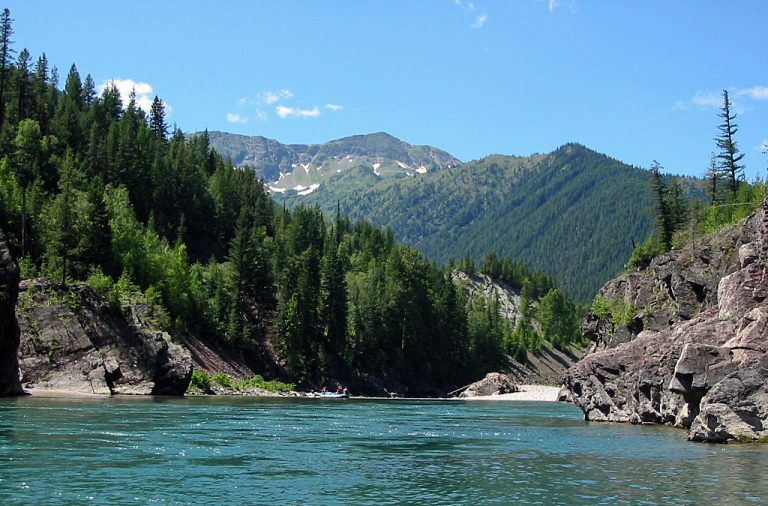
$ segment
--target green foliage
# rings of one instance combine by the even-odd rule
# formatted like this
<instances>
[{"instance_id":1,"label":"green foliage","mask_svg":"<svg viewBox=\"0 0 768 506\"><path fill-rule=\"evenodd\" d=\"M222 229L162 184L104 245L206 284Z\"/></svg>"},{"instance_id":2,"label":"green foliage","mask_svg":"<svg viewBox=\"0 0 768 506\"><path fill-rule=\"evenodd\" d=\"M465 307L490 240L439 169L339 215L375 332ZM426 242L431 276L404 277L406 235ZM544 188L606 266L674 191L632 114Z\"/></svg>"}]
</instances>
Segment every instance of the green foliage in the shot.
<instances>
[{"instance_id":1,"label":"green foliage","mask_svg":"<svg viewBox=\"0 0 768 506\"><path fill-rule=\"evenodd\" d=\"M193 370L192 377L190 383L188 387L188 391L193 392L200 392L205 393L211 391L212 381L210 376L203 371L197 370Z\"/></svg>"},{"instance_id":2,"label":"green foliage","mask_svg":"<svg viewBox=\"0 0 768 506\"><path fill-rule=\"evenodd\" d=\"M274 393L289 392L295 390L295 385L291 383L287 383L276 380L265 380L261 375L257 375L245 380L236 380L232 378L225 373L220 372L212 375L207 375L204 371L194 370L192 376L187 392L200 393L207 393L211 392L213 387L217 386L227 390L246 392L255 389L259 389Z\"/></svg>"},{"instance_id":3,"label":"green foliage","mask_svg":"<svg viewBox=\"0 0 768 506\"><path fill-rule=\"evenodd\" d=\"M592 303L591 310L592 314L602 319L609 321L614 327L625 326L631 323L637 315L637 309L632 304L621 299L608 299L599 294Z\"/></svg>"},{"instance_id":4,"label":"green foliage","mask_svg":"<svg viewBox=\"0 0 768 506\"><path fill-rule=\"evenodd\" d=\"M650 235L644 242L635 247L626 265L626 269L630 270L632 269L645 267L650 264L652 259L666 252L666 250L663 244L659 242L656 235Z\"/></svg>"},{"instance_id":5,"label":"green foliage","mask_svg":"<svg viewBox=\"0 0 768 506\"><path fill-rule=\"evenodd\" d=\"M289 392L295 390L295 385L291 383L287 383L276 380L266 380L260 375L255 375L254 377L237 383L237 388L241 390L245 390L257 388L275 393L284 392Z\"/></svg>"}]
</instances>

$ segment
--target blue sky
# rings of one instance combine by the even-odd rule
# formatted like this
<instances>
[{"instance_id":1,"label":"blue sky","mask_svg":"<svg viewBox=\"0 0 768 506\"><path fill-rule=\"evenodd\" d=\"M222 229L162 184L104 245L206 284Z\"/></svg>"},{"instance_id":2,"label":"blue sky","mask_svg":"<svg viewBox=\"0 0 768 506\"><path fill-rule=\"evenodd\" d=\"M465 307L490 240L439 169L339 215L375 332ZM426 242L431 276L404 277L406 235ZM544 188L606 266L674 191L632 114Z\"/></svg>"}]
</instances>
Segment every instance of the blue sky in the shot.
<instances>
[{"instance_id":1,"label":"blue sky","mask_svg":"<svg viewBox=\"0 0 768 506\"><path fill-rule=\"evenodd\" d=\"M520 155L549 151L567 142L577 142L637 166L648 167L655 158L670 172L702 176L715 149L721 89L730 89L738 112L737 144L745 156L748 179L765 176L768 159L759 147L768 140L768 2L757 0L706 1L523 0L257 1L100 1L16 0L5 3L14 18L15 49L28 48L35 59L43 51L60 70L62 83L72 63L100 84L112 79L125 81L150 100L156 93L169 105L169 120L187 132L207 129L270 137L285 143L319 143L349 135L385 131L410 143L434 145L465 161L496 153Z\"/></svg>"}]
</instances>

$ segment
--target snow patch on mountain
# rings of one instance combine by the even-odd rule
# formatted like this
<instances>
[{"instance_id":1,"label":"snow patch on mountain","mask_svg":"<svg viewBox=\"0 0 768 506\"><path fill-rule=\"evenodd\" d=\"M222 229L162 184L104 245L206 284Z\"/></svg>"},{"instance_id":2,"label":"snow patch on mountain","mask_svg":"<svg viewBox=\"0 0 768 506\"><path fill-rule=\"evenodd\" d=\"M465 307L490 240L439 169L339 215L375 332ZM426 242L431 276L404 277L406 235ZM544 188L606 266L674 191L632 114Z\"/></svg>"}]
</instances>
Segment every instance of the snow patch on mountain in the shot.
<instances>
[{"instance_id":1,"label":"snow patch on mountain","mask_svg":"<svg viewBox=\"0 0 768 506\"><path fill-rule=\"evenodd\" d=\"M321 186L317 183L314 183L305 189L297 192L297 195L302 196L308 195L314 191Z\"/></svg>"}]
</instances>

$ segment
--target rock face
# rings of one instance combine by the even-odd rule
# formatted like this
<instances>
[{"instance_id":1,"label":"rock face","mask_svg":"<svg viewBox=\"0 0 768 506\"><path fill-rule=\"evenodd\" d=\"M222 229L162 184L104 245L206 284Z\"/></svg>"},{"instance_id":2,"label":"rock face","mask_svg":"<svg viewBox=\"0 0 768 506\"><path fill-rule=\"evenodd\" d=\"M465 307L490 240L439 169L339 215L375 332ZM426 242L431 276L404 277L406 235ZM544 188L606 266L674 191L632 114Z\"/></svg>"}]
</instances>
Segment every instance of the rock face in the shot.
<instances>
[{"instance_id":1,"label":"rock face","mask_svg":"<svg viewBox=\"0 0 768 506\"><path fill-rule=\"evenodd\" d=\"M21 330L21 344L19 348L19 363L25 388L61 390L91 394L133 394L184 395L192 375L192 360L188 350L172 340L170 335L155 328L147 314L146 307L138 306L114 310L86 284L63 287L44 279L26 280L21 283L17 314Z\"/></svg>"},{"instance_id":2,"label":"rock face","mask_svg":"<svg viewBox=\"0 0 768 506\"><path fill-rule=\"evenodd\" d=\"M460 398L475 397L497 395L516 392L520 389L514 384L509 376L499 373L488 373L485 378L472 384L463 391L459 396Z\"/></svg>"},{"instance_id":3,"label":"rock face","mask_svg":"<svg viewBox=\"0 0 768 506\"><path fill-rule=\"evenodd\" d=\"M768 436L768 218L768 198L760 212L737 225L656 259L647 268L626 274L606 284L600 293L607 299L620 300L635 307L635 316L628 324L620 325L612 321L611 315L588 315L582 328L593 343L590 353L563 375L563 397L569 396L584 412L587 420L669 424L688 429L690 440L718 442L767 440Z\"/></svg>"},{"instance_id":4,"label":"rock face","mask_svg":"<svg viewBox=\"0 0 768 506\"><path fill-rule=\"evenodd\" d=\"M19 268L11 256L3 235L0 230L0 396L8 396L19 395L23 393L19 379L19 370L17 356L17 350L20 338L19 329L14 310L18 295Z\"/></svg>"}]
</instances>

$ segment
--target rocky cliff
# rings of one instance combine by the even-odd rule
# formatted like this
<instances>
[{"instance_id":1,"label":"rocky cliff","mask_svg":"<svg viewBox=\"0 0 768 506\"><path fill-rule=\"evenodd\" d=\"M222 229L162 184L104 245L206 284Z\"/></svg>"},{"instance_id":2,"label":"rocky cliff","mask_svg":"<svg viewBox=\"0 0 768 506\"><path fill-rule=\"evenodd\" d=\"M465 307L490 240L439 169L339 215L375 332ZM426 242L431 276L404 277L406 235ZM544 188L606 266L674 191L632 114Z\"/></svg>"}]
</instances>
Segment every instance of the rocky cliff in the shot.
<instances>
[{"instance_id":1,"label":"rocky cliff","mask_svg":"<svg viewBox=\"0 0 768 506\"><path fill-rule=\"evenodd\" d=\"M563 375L563 397L569 397L584 411L586 420L669 424L688 429L690 440L718 442L768 440L768 275L768 203L767 199L761 211L740 223L653 260L648 267L621 276L605 285L599 294L608 302L600 312L593 311L584 322L583 330L593 343L590 353Z\"/></svg>"},{"instance_id":2,"label":"rocky cliff","mask_svg":"<svg viewBox=\"0 0 768 506\"><path fill-rule=\"evenodd\" d=\"M16 353L19 343L19 328L14 311L18 295L19 268L11 256L3 235L0 230L0 396L6 396L19 395L23 393L19 379L19 367Z\"/></svg>"},{"instance_id":3,"label":"rocky cliff","mask_svg":"<svg viewBox=\"0 0 768 506\"><path fill-rule=\"evenodd\" d=\"M182 395L186 390L192 374L192 359L188 350L173 340L170 335L156 328L142 305L114 308L85 284L61 286L44 279L22 280L16 312L21 330L21 342L18 354L23 386L27 389L46 389L91 394L135 394Z\"/></svg>"}]
</instances>

